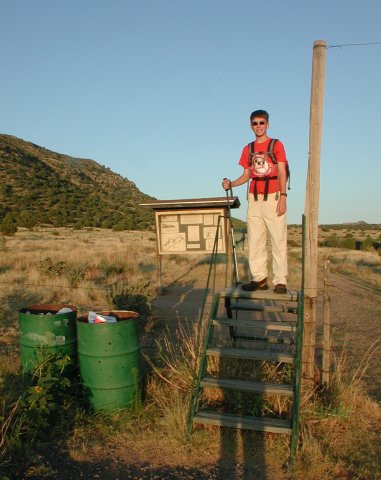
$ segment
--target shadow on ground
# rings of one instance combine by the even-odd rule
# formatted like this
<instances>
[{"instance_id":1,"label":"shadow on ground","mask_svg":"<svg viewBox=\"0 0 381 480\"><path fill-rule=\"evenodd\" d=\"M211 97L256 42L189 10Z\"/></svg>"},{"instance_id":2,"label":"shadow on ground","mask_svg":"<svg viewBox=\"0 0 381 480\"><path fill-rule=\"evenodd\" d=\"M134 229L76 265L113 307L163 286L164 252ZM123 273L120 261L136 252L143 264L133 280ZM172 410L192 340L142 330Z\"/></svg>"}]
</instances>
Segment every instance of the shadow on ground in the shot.
<instances>
[{"instance_id":1,"label":"shadow on ground","mask_svg":"<svg viewBox=\"0 0 381 480\"><path fill-rule=\"evenodd\" d=\"M38 480L45 479L66 480L91 479L114 480L211 480L282 480L288 477L281 477L271 473L265 474L262 466L258 465L258 468L248 467L241 463L220 461L214 465L203 466L199 468L169 465L155 466L145 463L128 464L117 458L110 452L110 458L88 461L76 462L69 457L66 449L50 449L37 455L40 461L34 466L16 476L11 476L15 480L19 479Z\"/></svg>"}]
</instances>

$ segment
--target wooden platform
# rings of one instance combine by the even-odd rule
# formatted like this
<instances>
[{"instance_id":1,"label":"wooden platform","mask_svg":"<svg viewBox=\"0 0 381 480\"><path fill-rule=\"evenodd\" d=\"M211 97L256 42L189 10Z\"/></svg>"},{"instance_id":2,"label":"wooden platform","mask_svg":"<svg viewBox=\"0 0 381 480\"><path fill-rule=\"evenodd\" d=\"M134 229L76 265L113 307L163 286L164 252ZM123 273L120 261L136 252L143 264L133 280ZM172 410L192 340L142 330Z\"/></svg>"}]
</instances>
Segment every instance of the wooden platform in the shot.
<instances>
[{"instance_id":1,"label":"wooden platform","mask_svg":"<svg viewBox=\"0 0 381 480\"><path fill-rule=\"evenodd\" d=\"M267 290L258 290L251 292L243 290L240 286L236 287L223 289L220 293L221 298L246 299L262 300L289 301L298 302L298 290L288 290L286 294L277 294L270 288Z\"/></svg>"}]
</instances>

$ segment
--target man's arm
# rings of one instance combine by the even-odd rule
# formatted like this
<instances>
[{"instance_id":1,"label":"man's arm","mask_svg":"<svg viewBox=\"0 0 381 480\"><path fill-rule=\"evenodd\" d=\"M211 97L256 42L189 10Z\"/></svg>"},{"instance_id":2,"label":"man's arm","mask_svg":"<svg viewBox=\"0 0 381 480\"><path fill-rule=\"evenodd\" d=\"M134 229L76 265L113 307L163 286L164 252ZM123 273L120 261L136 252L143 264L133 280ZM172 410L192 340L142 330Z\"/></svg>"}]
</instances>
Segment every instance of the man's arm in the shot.
<instances>
[{"instance_id":1,"label":"man's arm","mask_svg":"<svg viewBox=\"0 0 381 480\"><path fill-rule=\"evenodd\" d=\"M280 190L279 193L279 199L277 205L277 215L280 216L285 214L287 209L287 195L280 195L287 192L287 188L286 187L287 183L286 162L278 162L278 177Z\"/></svg>"},{"instance_id":2,"label":"man's arm","mask_svg":"<svg viewBox=\"0 0 381 480\"><path fill-rule=\"evenodd\" d=\"M249 180L250 176L249 169L247 168L246 170L245 168L241 176L236 179L237 180L232 181L228 179L224 179L222 182L222 186L224 190L228 190L231 188L241 185L245 183Z\"/></svg>"}]
</instances>

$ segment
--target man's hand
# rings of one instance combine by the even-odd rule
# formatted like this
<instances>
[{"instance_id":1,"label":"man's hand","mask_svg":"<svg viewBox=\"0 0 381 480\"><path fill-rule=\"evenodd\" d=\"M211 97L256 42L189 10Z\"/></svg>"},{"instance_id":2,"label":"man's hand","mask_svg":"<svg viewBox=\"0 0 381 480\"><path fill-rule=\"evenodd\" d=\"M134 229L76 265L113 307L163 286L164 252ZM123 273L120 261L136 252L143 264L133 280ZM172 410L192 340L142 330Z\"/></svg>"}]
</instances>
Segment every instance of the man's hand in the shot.
<instances>
[{"instance_id":1,"label":"man's hand","mask_svg":"<svg viewBox=\"0 0 381 480\"><path fill-rule=\"evenodd\" d=\"M231 181L229 179L225 178L224 178L222 182L222 188L226 191L231 189L232 188L231 185Z\"/></svg>"},{"instance_id":2,"label":"man's hand","mask_svg":"<svg viewBox=\"0 0 381 480\"><path fill-rule=\"evenodd\" d=\"M285 214L287 209L287 203L286 199L287 199L286 195L280 195L277 205L276 211L278 216L281 216Z\"/></svg>"}]
</instances>

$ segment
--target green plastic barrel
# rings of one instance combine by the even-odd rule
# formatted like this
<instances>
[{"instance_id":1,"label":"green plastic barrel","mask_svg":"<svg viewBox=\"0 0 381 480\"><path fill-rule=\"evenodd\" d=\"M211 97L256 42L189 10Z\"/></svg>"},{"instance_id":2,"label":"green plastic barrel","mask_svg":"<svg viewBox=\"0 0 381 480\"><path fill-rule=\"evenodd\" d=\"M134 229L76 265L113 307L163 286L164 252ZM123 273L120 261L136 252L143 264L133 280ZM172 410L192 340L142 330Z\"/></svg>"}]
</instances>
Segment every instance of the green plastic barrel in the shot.
<instances>
[{"instance_id":1,"label":"green plastic barrel","mask_svg":"<svg viewBox=\"0 0 381 480\"><path fill-rule=\"evenodd\" d=\"M20 335L19 339L21 368L24 373L33 374L36 368L47 356L57 354L64 356L68 355L71 358L67 368L67 373L72 372L77 368L77 346L76 327L77 307L70 305L64 304L62 305L34 305L23 308L19 310L19 319ZM72 310L62 313L57 313L64 308Z\"/></svg>"},{"instance_id":2,"label":"green plastic barrel","mask_svg":"<svg viewBox=\"0 0 381 480\"><path fill-rule=\"evenodd\" d=\"M128 311L114 311L110 312L97 312L102 315L113 316L118 320L114 323L88 323L88 316L81 316L77 320L78 353L80 373L85 399L90 407L94 410L114 410L127 407L133 407L141 397L141 389L142 373L137 320L139 313Z\"/></svg>"}]
</instances>

